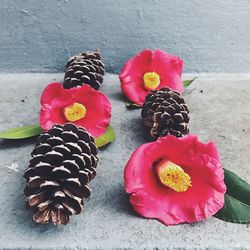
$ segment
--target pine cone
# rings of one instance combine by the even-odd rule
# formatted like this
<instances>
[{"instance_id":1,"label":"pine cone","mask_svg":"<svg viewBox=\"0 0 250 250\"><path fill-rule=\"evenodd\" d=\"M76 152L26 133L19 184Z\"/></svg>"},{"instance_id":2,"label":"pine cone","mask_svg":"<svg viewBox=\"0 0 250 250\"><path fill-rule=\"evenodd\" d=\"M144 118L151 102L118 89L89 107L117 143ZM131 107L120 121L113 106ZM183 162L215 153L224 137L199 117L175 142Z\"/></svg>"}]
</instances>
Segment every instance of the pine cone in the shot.
<instances>
[{"instance_id":1,"label":"pine cone","mask_svg":"<svg viewBox=\"0 0 250 250\"><path fill-rule=\"evenodd\" d=\"M103 81L103 77L105 72L104 67L104 65L101 59L100 53L97 51L93 52L89 51L87 51L74 56L69 59L66 65L65 69L64 88L68 89L74 87L78 86L82 86L84 84L88 84L93 88L97 90L98 89L99 89Z\"/></svg>"},{"instance_id":2,"label":"pine cone","mask_svg":"<svg viewBox=\"0 0 250 250\"><path fill-rule=\"evenodd\" d=\"M178 92L170 90L169 88L164 87L159 90L155 90L148 94L145 99L142 110L142 115L143 121L145 126L150 128L150 134L153 138L157 139L159 137L171 134L177 137L181 137L189 132L187 125L189 121L189 111L182 96Z\"/></svg>"},{"instance_id":3,"label":"pine cone","mask_svg":"<svg viewBox=\"0 0 250 250\"><path fill-rule=\"evenodd\" d=\"M29 167L25 171L24 176L27 180L27 184L24 192L27 197L26 202L28 208L34 209L33 221L44 224L51 222L55 224L67 224L69 221L69 216L73 214L78 214L82 211L84 198L90 197L90 190L88 183L95 177L97 164L98 160L97 155L98 151L93 138L85 129L76 126L70 123L63 125L56 125L47 132L45 132L38 137L38 141L34 149L31 154L32 156Z\"/></svg>"}]
</instances>

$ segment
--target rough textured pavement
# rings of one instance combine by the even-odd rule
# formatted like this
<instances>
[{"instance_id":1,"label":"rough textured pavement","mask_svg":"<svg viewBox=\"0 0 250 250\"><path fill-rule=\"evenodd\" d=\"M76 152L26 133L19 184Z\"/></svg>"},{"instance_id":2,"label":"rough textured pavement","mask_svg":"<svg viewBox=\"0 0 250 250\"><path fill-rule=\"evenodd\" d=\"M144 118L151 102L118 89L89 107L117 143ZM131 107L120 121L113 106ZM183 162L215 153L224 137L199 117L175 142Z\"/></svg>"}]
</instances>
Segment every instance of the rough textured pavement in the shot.
<instances>
[{"instance_id":1,"label":"rough textured pavement","mask_svg":"<svg viewBox=\"0 0 250 250\"><path fill-rule=\"evenodd\" d=\"M142 128L142 123L139 110L130 111L125 108L119 86L119 81L117 75L106 75L102 89L111 99L113 107L113 114L112 123L117 135L117 141L100 152L100 160L97 178L91 183L92 194L85 204L85 212L79 215L71 217L71 223L66 226L56 227L52 225L37 225L32 222L30 213L26 210L22 191L25 185L25 181L22 176L22 172L27 166L35 140L29 139L22 141L8 141L0 140L0 202L0 249L106 249L123 248L140 249L144 248L152 249L250 249L250 229L248 225L241 225L224 222L214 218L200 223L189 225L181 225L168 227L155 220L149 220L139 217L132 211L123 187L123 170L126 163L134 149L147 140ZM190 126L191 132L197 134L202 141L215 140L220 150L223 165L248 181L250 181L250 96L250 75L220 75L203 74L186 90L185 97L191 112L191 121ZM34 124L38 122L39 98L44 87L50 82L62 80L63 74L37 74L1 74L0 81L0 130L21 125ZM14 163L18 164L17 171L9 166ZM184 75L184 79L190 79L192 75Z\"/></svg>"}]
</instances>

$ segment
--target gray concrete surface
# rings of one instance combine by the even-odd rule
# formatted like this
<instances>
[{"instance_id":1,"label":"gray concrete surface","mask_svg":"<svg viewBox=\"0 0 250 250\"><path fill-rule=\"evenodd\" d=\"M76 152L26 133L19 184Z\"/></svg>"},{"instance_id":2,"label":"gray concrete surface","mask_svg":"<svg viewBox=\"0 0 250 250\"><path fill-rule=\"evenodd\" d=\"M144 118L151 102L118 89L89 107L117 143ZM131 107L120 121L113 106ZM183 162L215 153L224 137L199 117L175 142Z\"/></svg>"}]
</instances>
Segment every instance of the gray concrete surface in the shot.
<instances>
[{"instance_id":1,"label":"gray concrete surface","mask_svg":"<svg viewBox=\"0 0 250 250\"><path fill-rule=\"evenodd\" d=\"M123 187L123 170L126 163L134 149L147 140L142 128L142 123L139 110L130 111L125 109L120 90L117 75L106 75L102 90L112 99L113 113L112 123L117 135L117 141L100 152L100 162L96 179L91 183L92 191L92 196L86 201L85 212L77 216L72 217L71 223L67 226L57 227L50 225L37 225L32 222L31 215L25 208L23 190L25 182L21 175L23 171L27 166L35 140L15 141L0 141L0 219L0 249L146 249L250 249L250 229L248 225L241 225L224 222L214 218L197 224L173 226L168 227L155 220L147 220L136 215L131 208ZM250 157L250 83L250 75L211 75L201 74L197 80L186 90L185 97L191 111L191 131L200 136L201 140L205 142L209 139L215 141L220 149L223 165L248 181L250 181L250 171L249 167ZM0 74L0 130L20 125L37 123L39 107L39 97L46 84L63 78L63 74ZM185 75L183 79L190 79L191 75Z\"/></svg>"},{"instance_id":2,"label":"gray concrete surface","mask_svg":"<svg viewBox=\"0 0 250 250\"><path fill-rule=\"evenodd\" d=\"M85 50L101 49L106 65L106 69L110 72L118 72L126 60L144 48L160 48L183 58L186 63L185 72L249 72L250 56L250 7L249 0L191 0L187 1L173 0L50 0L43 1L38 0L0 0L0 28L1 32L0 47L0 71L20 71L55 72L62 71L68 57Z\"/></svg>"}]
</instances>

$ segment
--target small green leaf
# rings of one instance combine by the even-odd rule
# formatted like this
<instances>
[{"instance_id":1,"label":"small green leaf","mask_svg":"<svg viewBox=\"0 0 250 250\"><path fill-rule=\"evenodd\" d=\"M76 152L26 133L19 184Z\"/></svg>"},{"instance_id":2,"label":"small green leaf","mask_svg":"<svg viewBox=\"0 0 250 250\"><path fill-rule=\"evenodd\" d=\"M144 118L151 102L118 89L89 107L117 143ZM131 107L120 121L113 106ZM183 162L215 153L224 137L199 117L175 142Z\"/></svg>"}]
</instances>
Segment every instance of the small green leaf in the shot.
<instances>
[{"instance_id":1,"label":"small green leaf","mask_svg":"<svg viewBox=\"0 0 250 250\"><path fill-rule=\"evenodd\" d=\"M129 101L125 101L125 105L127 109L138 109L142 108L142 107L136 104Z\"/></svg>"},{"instance_id":2,"label":"small green leaf","mask_svg":"<svg viewBox=\"0 0 250 250\"><path fill-rule=\"evenodd\" d=\"M97 138L95 138L95 142L98 148L102 147L110 143L115 141L115 133L112 127L110 126L109 125L105 133L99 137Z\"/></svg>"},{"instance_id":3,"label":"small green leaf","mask_svg":"<svg viewBox=\"0 0 250 250\"><path fill-rule=\"evenodd\" d=\"M230 171L226 169L224 169L225 177L225 183L227 187L227 190L225 196L225 202L223 207L219 212L215 214L215 218L216 217L222 220L235 223L239 223L243 224L250 223L250 184L249 184L237 176L237 175Z\"/></svg>"},{"instance_id":4,"label":"small green leaf","mask_svg":"<svg viewBox=\"0 0 250 250\"><path fill-rule=\"evenodd\" d=\"M183 85L184 87L188 87L190 84L191 86L191 84L197 77L192 78L194 79L189 80L185 80L183 81Z\"/></svg>"},{"instance_id":5,"label":"small green leaf","mask_svg":"<svg viewBox=\"0 0 250 250\"><path fill-rule=\"evenodd\" d=\"M41 125L30 125L28 126L24 126L10 129L3 132L0 132L0 138L7 139L20 139L29 138L40 134L41 132L42 134L42 130L40 126Z\"/></svg>"}]
</instances>

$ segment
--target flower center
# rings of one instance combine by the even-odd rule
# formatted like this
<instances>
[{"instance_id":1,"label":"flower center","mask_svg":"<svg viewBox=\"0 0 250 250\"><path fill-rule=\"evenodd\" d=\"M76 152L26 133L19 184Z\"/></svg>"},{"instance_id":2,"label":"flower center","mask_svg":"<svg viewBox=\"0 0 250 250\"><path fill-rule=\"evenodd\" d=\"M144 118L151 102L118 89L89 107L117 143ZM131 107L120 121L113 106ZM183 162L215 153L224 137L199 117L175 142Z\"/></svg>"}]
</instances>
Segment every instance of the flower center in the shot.
<instances>
[{"instance_id":1,"label":"flower center","mask_svg":"<svg viewBox=\"0 0 250 250\"><path fill-rule=\"evenodd\" d=\"M64 115L67 120L67 121L74 122L79 120L85 117L87 111L85 106L81 104L76 102L71 105L64 108Z\"/></svg>"},{"instance_id":2,"label":"flower center","mask_svg":"<svg viewBox=\"0 0 250 250\"><path fill-rule=\"evenodd\" d=\"M183 192L187 191L188 187L192 186L191 184L191 180L190 176L186 173L184 171L181 167L168 160L164 160L162 161L161 161L157 164L156 169L158 176L162 184L172 189L177 192Z\"/></svg>"},{"instance_id":3,"label":"flower center","mask_svg":"<svg viewBox=\"0 0 250 250\"><path fill-rule=\"evenodd\" d=\"M158 73L154 72L148 72L146 73L145 73L143 77L144 83L144 88L148 90L153 90L157 88L159 86L160 82L160 77Z\"/></svg>"}]
</instances>

